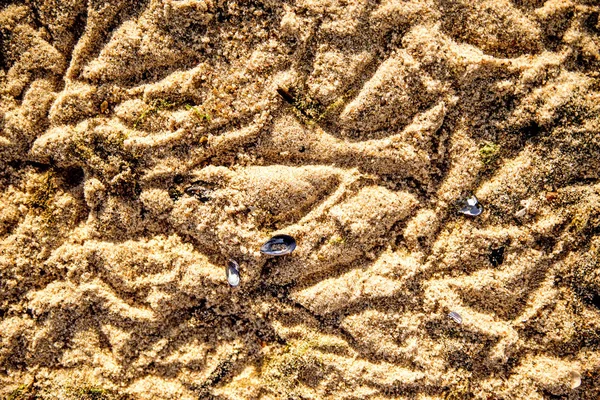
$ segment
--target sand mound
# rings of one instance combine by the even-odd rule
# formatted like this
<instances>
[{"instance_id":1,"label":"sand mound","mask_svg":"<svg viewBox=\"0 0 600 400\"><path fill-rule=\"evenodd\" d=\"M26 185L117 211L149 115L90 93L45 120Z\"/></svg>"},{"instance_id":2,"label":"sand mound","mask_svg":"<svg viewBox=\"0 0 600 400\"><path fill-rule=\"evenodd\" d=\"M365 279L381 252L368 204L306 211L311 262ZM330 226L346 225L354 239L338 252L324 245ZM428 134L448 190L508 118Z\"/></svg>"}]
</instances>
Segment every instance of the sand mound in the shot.
<instances>
[{"instance_id":1,"label":"sand mound","mask_svg":"<svg viewBox=\"0 0 600 400\"><path fill-rule=\"evenodd\" d=\"M600 8L594 0L318 0L228 2L220 0L70 1L4 1L0 15L0 395L12 400L29 398L242 399L496 399L600 399ZM291 256L269 259L258 251L262 243L277 232L295 236L299 246ZM485 211L475 219L457 213L457 199L475 193ZM241 285L234 289L227 284L224 267L230 258L240 263ZM447 316L451 310L461 315L461 324Z\"/></svg>"}]
</instances>

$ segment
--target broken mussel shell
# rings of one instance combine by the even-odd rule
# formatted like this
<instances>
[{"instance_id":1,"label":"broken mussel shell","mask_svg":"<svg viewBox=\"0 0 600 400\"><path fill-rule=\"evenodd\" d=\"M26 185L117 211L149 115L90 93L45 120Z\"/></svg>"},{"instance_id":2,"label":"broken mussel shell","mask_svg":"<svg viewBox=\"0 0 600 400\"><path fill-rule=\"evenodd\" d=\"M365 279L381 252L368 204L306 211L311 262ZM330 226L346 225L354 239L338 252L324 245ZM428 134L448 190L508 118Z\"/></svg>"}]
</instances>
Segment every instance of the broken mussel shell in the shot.
<instances>
[{"instance_id":1,"label":"broken mussel shell","mask_svg":"<svg viewBox=\"0 0 600 400\"><path fill-rule=\"evenodd\" d=\"M189 195L189 196L193 196L197 198L200 202L206 202L210 200L210 196L211 190L205 186L198 182L196 182L190 186L185 189L185 193Z\"/></svg>"},{"instance_id":2,"label":"broken mussel shell","mask_svg":"<svg viewBox=\"0 0 600 400\"><path fill-rule=\"evenodd\" d=\"M237 287L240 283L239 266L237 262L233 260L229 260L226 268L226 272L227 280L230 286L235 287Z\"/></svg>"},{"instance_id":3,"label":"broken mussel shell","mask_svg":"<svg viewBox=\"0 0 600 400\"><path fill-rule=\"evenodd\" d=\"M457 312L453 311L451 311L448 315L448 317L455 321L456 323L461 324L462 322L462 317Z\"/></svg>"},{"instance_id":4,"label":"broken mussel shell","mask_svg":"<svg viewBox=\"0 0 600 400\"><path fill-rule=\"evenodd\" d=\"M292 237L288 235L280 234L282 235L276 235L274 236L261 246L260 251L264 254L274 256L281 256L286 255L292 253L296 246L296 240Z\"/></svg>"},{"instance_id":5,"label":"broken mussel shell","mask_svg":"<svg viewBox=\"0 0 600 400\"><path fill-rule=\"evenodd\" d=\"M459 210L460 213L470 216L476 216L480 215L483 211L483 206L479 202L475 196L471 196L458 202Z\"/></svg>"}]
</instances>

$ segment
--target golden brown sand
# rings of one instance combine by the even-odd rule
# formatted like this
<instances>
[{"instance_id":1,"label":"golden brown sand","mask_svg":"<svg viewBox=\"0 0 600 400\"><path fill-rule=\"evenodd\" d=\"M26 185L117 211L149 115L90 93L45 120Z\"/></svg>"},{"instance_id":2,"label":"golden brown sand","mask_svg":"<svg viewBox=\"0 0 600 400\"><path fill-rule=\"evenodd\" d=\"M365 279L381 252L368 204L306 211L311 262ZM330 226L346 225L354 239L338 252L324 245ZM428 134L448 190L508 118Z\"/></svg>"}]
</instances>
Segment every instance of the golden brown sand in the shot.
<instances>
[{"instance_id":1,"label":"golden brown sand","mask_svg":"<svg viewBox=\"0 0 600 400\"><path fill-rule=\"evenodd\" d=\"M488 399L600 399L600 9L597 0L241 0L20 0L1 3L0 26L0 394L8 399ZM293 235L299 243L293 255L271 260L258 252L260 245L276 232ZM476 219L457 213L456 200L473 192L486 208ZM237 289L228 286L224 269L229 258L239 261L242 281ZM196 181L203 188L196 197L184 191ZM460 325L446 315L452 310L463 316ZM287 90L287 103L276 89Z\"/></svg>"}]
</instances>

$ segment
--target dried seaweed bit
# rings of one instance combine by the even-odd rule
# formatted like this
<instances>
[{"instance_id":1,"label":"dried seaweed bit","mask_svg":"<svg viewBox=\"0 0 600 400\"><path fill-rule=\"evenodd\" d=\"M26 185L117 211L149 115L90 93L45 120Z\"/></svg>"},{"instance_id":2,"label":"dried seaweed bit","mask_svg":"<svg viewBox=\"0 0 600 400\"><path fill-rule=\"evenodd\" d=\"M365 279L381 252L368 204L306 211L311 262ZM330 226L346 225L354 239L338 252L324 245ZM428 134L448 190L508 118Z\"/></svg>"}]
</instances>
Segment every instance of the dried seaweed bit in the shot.
<instances>
[{"instance_id":1,"label":"dried seaweed bit","mask_svg":"<svg viewBox=\"0 0 600 400\"><path fill-rule=\"evenodd\" d=\"M571 371L570 376L571 374L571 389L575 389L579 387L581 384L581 375L579 372L575 371Z\"/></svg>"},{"instance_id":2,"label":"dried seaweed bit","mask_svg":"<svg viewBox=\"0 0 600 400\"><path fill-rule=\"evenodd\" d=\"M457 323L460 324L462 323L462 317L456 312L452 311L448 314L448 318L449 317Z\"/></svg>"},{"instance_id":3,"label":"dried seaweed bit","mask_svg":"<svg viewBox=\"0 0 600 400\"><path fill-rule=\"evenodd\" d=\"M286 255L292 253L296 246L296 242L294 238L288 235L282 234L280 235L276 235L274 236L264 244L260 248L261 253L268 255L275 256L281 256Z\"/></svg>"},{"instance_id":4,"label":"dried seaweed bit","mask_svg":"<svg viewBox=\"0 0 600 400\"><path fill-rule=\"evenodd\" d=\"M192 185L186 188L185 191L186 194L196 197L199 201L204 202L206 202L210 200L210 190L204 186L199 184L192 184Z\"/></svg>"},{"instance_id":5,"label":"dried seaweed bit","mask_svg":"<svg viewBox=\"0 0 600 400\"><path fill-rule=\"evenodd\" d=\"M504 255L505 247L501 247L494 249L492 249L489 258L490 263L495 267L503 263L504 259Z\"/></svg>"},{"instance_id":6,"label":"dried seaweed bit","mask_svg":"<svg viewBox=\"0 0 600 400\"><path fill-rule=\"evenodd\" d=\"M226 272L227 280L230 286L235 287L239 286L240 283L239 266L237 262L233 260L229 260L226 268Z\"/></svg>"},{"instance_id":7,"label":"dried seaweed bit","mask_svg":"<svg viewBox=\"0 0 600 400\"><path fill-rule=\"evenodd\" d=\"M479 202L475 196L471 196L471 197L459 202L460 209L459 210L460 213L470 216L477 216L481 214L483 210L483 206Z\"/></svg>"}]
</instances>

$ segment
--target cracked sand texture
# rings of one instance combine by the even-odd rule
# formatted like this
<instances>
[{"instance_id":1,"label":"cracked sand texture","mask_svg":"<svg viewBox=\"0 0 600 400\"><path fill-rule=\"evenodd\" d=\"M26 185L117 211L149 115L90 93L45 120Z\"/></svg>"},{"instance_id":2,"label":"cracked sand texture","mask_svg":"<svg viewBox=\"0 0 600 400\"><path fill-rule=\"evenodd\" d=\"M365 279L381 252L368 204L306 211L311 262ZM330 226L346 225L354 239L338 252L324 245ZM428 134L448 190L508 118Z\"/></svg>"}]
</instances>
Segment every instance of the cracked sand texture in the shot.
<instances>
[{"instance_id":1,"label":"cracked sand texture","mask_svg":"<svg viewBox=\"0 0 600 400\"><path fill-rule=\"evenodd\" d=\"M13 399L133 398L138 399L600 399L600 7L596 0L299 0L295 1L153 0L31 0L3 2L0 16L0 395ZM269 260L257 250L274 233L293 234L299 246L291 256ZM457 214L455 200L474 192L486 209L477 219ZM227 285L224 268L229 258L239 261L242 283L236 290ZM446 316L452 310L464 318L460 326ZM581 374L581 386L571 389L573 372ZM284 101L276 89L287 89L293 103ZM193 183L202 187L195 197L185 190ZM501 260L490 254L503 248Z\"/></svg>"}]
</instances>

